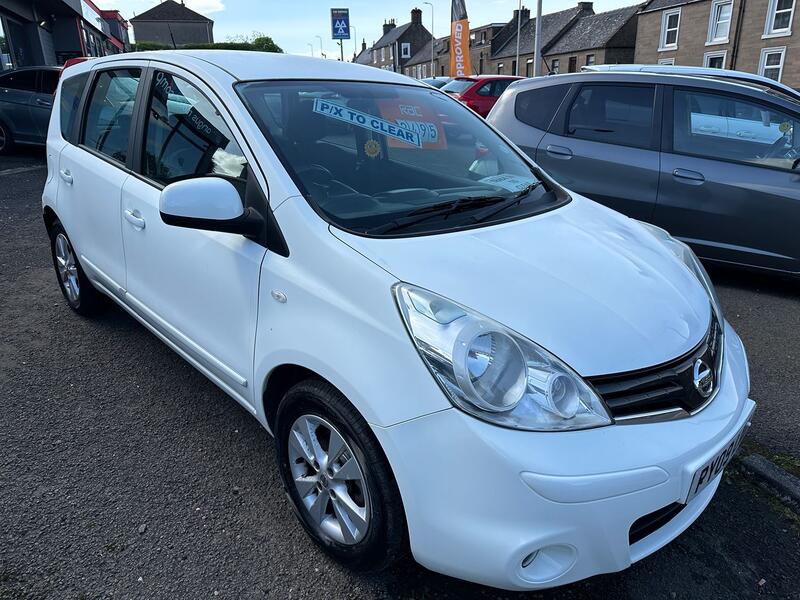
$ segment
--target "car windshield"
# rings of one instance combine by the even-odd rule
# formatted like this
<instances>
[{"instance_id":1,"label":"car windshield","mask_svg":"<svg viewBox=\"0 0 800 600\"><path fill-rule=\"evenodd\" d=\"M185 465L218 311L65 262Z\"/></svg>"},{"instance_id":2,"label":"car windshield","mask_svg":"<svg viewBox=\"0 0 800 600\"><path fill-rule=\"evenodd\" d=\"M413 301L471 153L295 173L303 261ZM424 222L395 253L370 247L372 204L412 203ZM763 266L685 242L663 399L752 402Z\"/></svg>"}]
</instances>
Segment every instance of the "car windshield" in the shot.
<instances>
[{"instance_id":1,"label":"car windshield","mask_svg":"<svg viewBox=\"0 0 800 600\"><path fill-rule=\"evenodd\" d=\"M475 82L475 80L467 79L454 79L442 87L442 91L450 93L458 94L462 94L472 86Z\"/></svg>"},{"instance_id":2,"label":"car windshield","mask_svg":"<svg viewBox=\"0 0 800 600\"><path fill-rule=\"evenodd\" d=\"M357 82L317 81L277 81L240 83L237 90L302 193L331 222L346 230L373 235L395 235L437 232L525 216L558 206L569 198L548 181L542 182L536 172L518 153L470 110L438 91L418 86Z\"/></svg>"}]
</instances>

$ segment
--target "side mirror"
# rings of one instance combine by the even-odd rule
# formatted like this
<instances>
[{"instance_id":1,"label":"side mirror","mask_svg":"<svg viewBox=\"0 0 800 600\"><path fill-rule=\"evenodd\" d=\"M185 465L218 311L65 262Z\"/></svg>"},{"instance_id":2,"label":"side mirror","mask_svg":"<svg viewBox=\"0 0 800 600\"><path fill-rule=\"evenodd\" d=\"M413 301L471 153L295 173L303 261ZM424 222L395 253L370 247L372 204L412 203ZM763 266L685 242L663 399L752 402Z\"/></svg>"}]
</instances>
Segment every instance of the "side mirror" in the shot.
<instances>
[{"instance_id":1,"label":"side mirror","mask_svg":"<svg viewBox=\"0 0 800 600\"><path fill-rule=\"evenodd\" d=\"M166 186L161 193L159 204L160 214L163 222L173 226L238 234L253 237L259 236L263 230L264 223L260 214L252 209L243 207L238 191L229 181L218 177L205 177L179 181Z\"/></svg>"}]
</instances>

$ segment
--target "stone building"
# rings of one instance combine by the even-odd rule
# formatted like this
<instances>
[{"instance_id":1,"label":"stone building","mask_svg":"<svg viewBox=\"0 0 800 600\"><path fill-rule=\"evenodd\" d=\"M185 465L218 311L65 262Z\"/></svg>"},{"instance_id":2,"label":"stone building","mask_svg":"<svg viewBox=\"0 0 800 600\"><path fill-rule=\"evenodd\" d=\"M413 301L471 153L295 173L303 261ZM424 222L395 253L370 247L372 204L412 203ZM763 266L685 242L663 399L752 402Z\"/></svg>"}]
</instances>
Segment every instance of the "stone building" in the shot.
<instances>
[{"instance_id":1,"label":"stone building","mask_svg":"<svg viewBox=\"0 0 800 600\"><path fill-rule=\"evenodd\" d=\"M638 15L635 62L640 63L686 65L733 69L761 74L796 88L800 87L800 35L794 36L797 25L794 0L651 0Z\"/></svg>"},{"instance_id":2,"label":"stone building","mask_svg":"<svg viewBox=\"0 0 800 600\"><path fill-rule=\"evenodd\" d=\"M178 47L188 44L203 43L213 43L213 29L214 21L186 7L183 3L172 0L165 0L152 8L130 19L134 32L136 42L151 42Z\"/></svg>"}]
</instances>

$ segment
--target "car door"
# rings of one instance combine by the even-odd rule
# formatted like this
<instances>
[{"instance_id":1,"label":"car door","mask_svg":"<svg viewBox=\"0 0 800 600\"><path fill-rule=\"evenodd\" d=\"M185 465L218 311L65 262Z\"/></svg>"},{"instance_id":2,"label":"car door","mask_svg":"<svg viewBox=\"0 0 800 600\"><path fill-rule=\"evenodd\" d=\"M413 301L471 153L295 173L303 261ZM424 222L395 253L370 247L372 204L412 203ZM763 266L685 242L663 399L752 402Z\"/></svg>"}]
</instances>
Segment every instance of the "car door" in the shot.
<instances>
[{"instance_id":1,"label":"car door","mask_svg":"<svg viewBox=\"0 0 800 600\"><path fill-rule=\"evenodd\" d=\"M37 91L31 98L31 116L38 135L43 143L46 139L50 116L52 111L55 92L59 81L60 71L52 69L43 69L39 71Z\"/></svg>"},{"instance_id":2,"label":"car door","mask_svg":"<svg viewBox=\"0 0 800 600\"><path fill-rule=\"evenodd\" d=\"M123 222L122 236L127 264L127 302L140 316L172 342L232 396L252 409L255 392L251 386L260 267L266 251L263 246L240 235L168 226L161 219L159 209L161 190L172 182L195 177L223 177L233 183L244 200L247 194L260 189L252 176L242 149L243 143L232 131L233 121L203 82L191 74L176 69L172 72L154 70L149 80L142 122L136 175L125 183L122 200Z\"/></svg>"},{"instance_id":3,"label":"car door","mask_svg":"<svg viewBox=\"0 0 800 600\"><path fill-rule=\"evenodd\" d=\"M659 175L659 151L660 127L656 126L660 112L660 96L655 85L620 83L585 83L572 89L571 96L562 106L548 132L539 143L535 160L558 181L570 189L634 218L645 220L650 218L657 198Z\"/></svg>"},{"instance_id":4,"label":"car door","mask_svg":"<svg viewBox=\"0 0 800 600\"><path fill-rule=\"evenodd\" d=\"M800 219L800 171L797 167L800 156L800 114L762 99L697 88L677 88L667 90L665 106L665 135L658 200L652 221L690 244L702 258L794 272L800 271L800 243L796 225ZM726 122L727 134L708 134L707 124Z\"/></svg>"},{"instance_id":5,"label":"car door","mask_svg":"<svg viewBox=\"0 0 800 600\"><path fill-rule=\"evenodd\" d=\"M113 293L122 294L125 287L125 269L121 230L121 196L123 185L129 176L128 164L135 102L145 61L139 61L124 67L96 70L93 74L81 119L80 132L77 145L66 144L59 157L59 184L58 199L59 215L83 266L89 277Z\"/></svg>"},{"instance_id":6,"label":"car door","mask_svg":"<svg viewBox=\"0 0 800 600\"><path fill-rule=\"evenodd\" d=\"M19 142L33 142L38 140L38 131L31 112L31 104L37 89L37 71L33 69L23 69L0 76L0 117L11 131L15 140Z\"/></svg>"},{"instance_id":7,"label":"car door","mask_svg":"<svg viewBox=\"0 0 800 600\"><path fill-rule=\"evenodd\" d=\"M495 82L490 80L476 86L467 93L468 99L468 105L478 114L485 117L493 104L493 91Z\"/></svg>"}]
</instances>

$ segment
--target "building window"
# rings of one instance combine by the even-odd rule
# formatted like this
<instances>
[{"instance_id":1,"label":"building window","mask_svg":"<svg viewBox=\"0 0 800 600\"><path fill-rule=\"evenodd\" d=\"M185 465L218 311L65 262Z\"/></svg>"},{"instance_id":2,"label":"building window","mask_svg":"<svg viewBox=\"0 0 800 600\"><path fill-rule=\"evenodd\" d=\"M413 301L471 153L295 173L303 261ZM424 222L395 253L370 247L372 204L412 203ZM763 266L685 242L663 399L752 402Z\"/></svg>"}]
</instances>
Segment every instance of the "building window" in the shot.
<instances>
[{"instance_id":1,"label":"building window","mask_svg":"<svg viewBox=\"0 0 800 600\"><path fill-rule=\"evenodd\" d=\"M560 72L560 60L558 59L552 59L551 64L551 73L555 74L559 74Z\"/></svg>"},{"instance_id":2,"label":"building window","mask_svg":"<svg viewBox=\"0 0 800 600\"><path fill-rule=\"evenodd\" d=\"M578 57L574 56L573 57L569 57L568 62L568 71L569 73L573 73L577 71L577 58Z\"/></svg>"},{"instance_id":3,"label":"building window","mask_svg":"<svg viewBox=\"0 0 800 600\"><path fill-rule=\"evenodd\" d=\"M401 58L410 58L411 56L411 44L409 43L402 43L401 46Z\"/></svg>"},{"instance_id":4,"label":"building window","mask_svg":"<svg viewBox=\"0 0 800 600\"><path fill-rule=\"evenodd\" d=\"M499 74L503 74L504 67L504 63L498 63L497 66L496 73Z\"/></svg>"},{"instance_id":5,"label":"building window","mask_svg":"<svg viewBox=\"0 0 800 600\"><path fill-rule=\"evenodd\" d=\"M733 4L732 0L714 0L712 3L709 21L709 25L706 44L728 43L729 36L732 14L732 10Z\"/></svg>"},{"instance_id":6,"label":"building window","mask_svg":"<svg viewBox=\"0 0 800 600\"><path fill-rule=\"evenodd\" d=\"M3 19L0 16L0 72L11 69L14 67L8 38L6 36Z\"/></svg>"},{"instance_id":7,"label":"building window","mask_svg":"<svg viewBox=\"0 0 800 600\"><path fill-rule=\"evenodd\" d=\"M425 78L427 77L427 66L428 65L424 64L422 66L422 77Z\"/></svg>"},{"instance_id":8,"label":"building window","mask_svg":"<svg viewBox=\"0 0 800 600\"><path fill-rule=\"evenodd\" d=\"M484 65L485 67L484 60L484 56L482 52L481 51L479 58L479 74L484 74Z\"/></svg>"},{"instance_id":9,"label":"building window","mask_svg":"<svg viewBox=\"0 0 800 600\"><path fill-rule=\"evenodd\" d=\"M586 67L587 66L591 66L595 65L595 54L587 54L585 60Z\"/></svg>"},{"instance_id":10,"label":"building window","mask_svg":"<svg viewBox=\"0 0 800 600\"><path fill-rule=\"evenodd\" d=\"M440 68L440 76L444 77L445 73L444 74L445 69L444 65L441 65Z\"/></svg>"},{"instance_id":11,"label":"building window","mask_svg":"<svg viewBox=\"0 0 800 600\"><path fill-rule=\"evenodd\" d=\"M377 62L377 52L378 51L374 50L372 52L372 60L373 64L376 64Z\"/></svg>"},{"instance_id":12,"label":"building window","mask_svg":"<svg viewBox=\"0 0 800 600\"><path fill-rule=\"evenodd\" d=\"M486 31L482 31L481 34L481 44L485 44L486 42Z\"/></svg>"},{"instance_id":13,"label":"building window","mask_svg":"<svg viewBox=\"0 0 800 600\"><path fill-rule=\"evenodd\" d=\"M780 48L765 48L761 50L758 74L777 81L781 80L786 48L781 46Z\"/></svg>"},{"instance_id":14,"label":"building window","mask_svg":"<svg viewBox=\"0 0 800 600\"><path fill-rule=\"evenodd\" d=\"M725 69L726 57L727 51L719 51L715 52L708 52L704 54L703 66L709 68Z\"/></svg>"},{"instance_id":15,"label":"building window","mask_svg":"<svg viewBox=\"0 0 800 600\"><path fill-rule=\"evenodd\" d=\"M668 50L673 50L677 49L681 9L680 8L672 10L663 11L659 46L659 51Z\"/></svg>"},{"instance_id":16,"label":"building window","mask_svg":"<svg viewBox=\"0 0 800 600\"><path fill-rule=\"evenodd\" d=\"M667 59L659 59L658 62L659 65L664 65L671 66L675 65L675 59L673 58L669 58Z\"/></svg>"},{"instance_id":17,"label":"building window","mask_svg":"<svg viewBox=\"0 0 800 600\"><path fill-rule=\"evenodd\" d=\"M381 62L385 61L385 47L381 47L380 52L380 58Z\"/></svg>"},{"instance_id":18,"label":"building window","mask_svg":"<svg viewBox=\"0 0 800 600\"><path fill-rule=\"evenodd\" d=\"M778 37L791 35L791 27L794 10L794 0L770 0L767 12L767 20L765 26L764 37Z\"/></svg>"},{"instance_id":19,"label":"building window","mask_svg":"<svg viewBox=\"0 0 800 600\"><path fill-rule=\"evenodd\" d=\"M526 64L526 77L532 77L533 75L533 59L527 59Z\"/></svg>"},{"instance_id":20,"label":"building window","mask_svg":"<svg viewBox=\"0 0 800 600\"><path fill-rule=\"evenodd\" d=\"M511 74L517 76L518 75L517 66L517 61L515 60L512 61Z\"/></svg>"}]
</instances>

